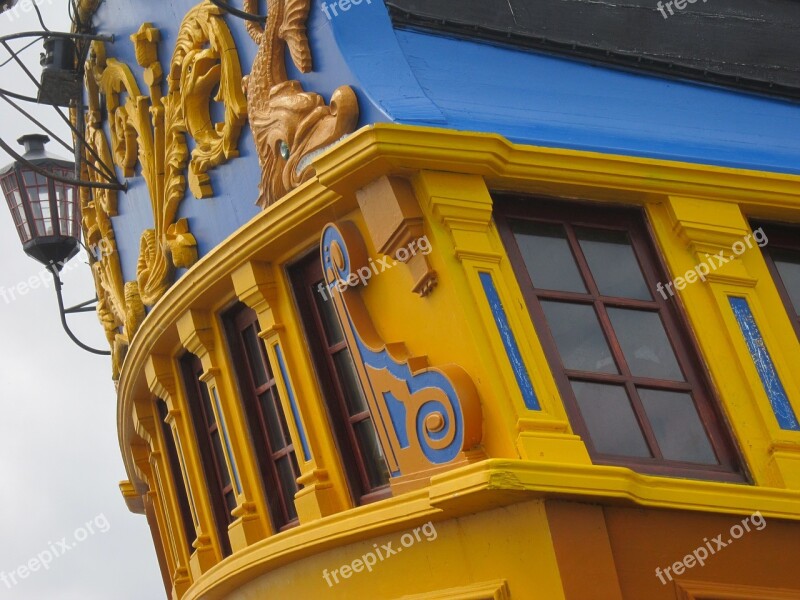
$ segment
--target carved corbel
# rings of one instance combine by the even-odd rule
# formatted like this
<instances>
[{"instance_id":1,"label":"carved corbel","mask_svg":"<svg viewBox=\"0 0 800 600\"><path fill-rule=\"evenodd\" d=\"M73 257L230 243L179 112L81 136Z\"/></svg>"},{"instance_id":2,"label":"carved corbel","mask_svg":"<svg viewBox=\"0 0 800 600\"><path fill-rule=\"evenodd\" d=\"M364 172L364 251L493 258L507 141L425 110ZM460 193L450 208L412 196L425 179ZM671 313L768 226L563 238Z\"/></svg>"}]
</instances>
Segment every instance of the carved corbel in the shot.
<instances>
[{"instance_id":1,"label":"carved corbel","mask_svg":"<svg viewBox=\"0 0 800 600\"><path fill-rule=\"evenodd\" d=\"M438 282L437 272L431 267L426 254L416 250L412 252L407 249L414 249L416 242L425 236L422 213L411 185L407 180L393 176L383 176L356 192L357 199L369 233L376 248L380 253L396 257L398 261L405 263L410 271L414 282L412 291L424 297L432 292ZM397 251L404 248L406 252L402 255Z\"/></svg>"},{"instance_id":2,"label":"carved corbel","mask_svg":"<svg viewBox=\"0 0 800 600\"><path fill-rule=\"evenodd\" d=\"M361 298L358 284L341 291L337 283L368 263L368 257L365 245L358 228L351 222L326 225L322 234L321 247L324 276L342 325L343 331L368 403L392 478L392 488L405 491L425 484L432 474L484 458L484 452L480 445L482 437L482 410L478 392L470 375L459 364L429 365L427 357L411 355L403 343L386 343L378 333Z\"/></svg>"}]
</instances>

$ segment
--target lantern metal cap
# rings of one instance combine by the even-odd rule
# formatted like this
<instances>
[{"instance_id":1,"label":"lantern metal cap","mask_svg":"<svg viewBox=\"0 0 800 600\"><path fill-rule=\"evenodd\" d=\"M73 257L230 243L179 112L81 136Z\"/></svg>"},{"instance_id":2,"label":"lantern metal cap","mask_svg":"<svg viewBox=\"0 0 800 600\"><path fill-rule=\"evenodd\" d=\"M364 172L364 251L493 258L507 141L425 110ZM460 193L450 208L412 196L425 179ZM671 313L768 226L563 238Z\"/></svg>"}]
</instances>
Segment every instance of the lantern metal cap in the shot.
<instances>
[{"instance_id":1,"label":"lantern metal cap","mask_svg":"<svg viewBox=\"0 0 800 600\"><path fill-rule=\"evenodd\" d=\"M24 147L24 154L20 157L26 161L34 165L40 165L52 163L70 169L74 169L74 163L70 160L47 152L44 146L52 139L47 134L26 134L17 139L17 142ZM14 169L25 165L16 160L0 169L0 177Z\"/></svg>"},{"instance_id":2,"label":"lantern metal cap","mask_svg":"<svg viewBox=\"0 0 800 600\"><path fill-rule=\"evenodd\" d=\"M28 155L39 154L45 154L44 145L50 141L50 136L43 134L26 134L17 139L17 142L24 147L25 151L24 156L29 159L32 157Z\"/></svg>"}]
</instances>

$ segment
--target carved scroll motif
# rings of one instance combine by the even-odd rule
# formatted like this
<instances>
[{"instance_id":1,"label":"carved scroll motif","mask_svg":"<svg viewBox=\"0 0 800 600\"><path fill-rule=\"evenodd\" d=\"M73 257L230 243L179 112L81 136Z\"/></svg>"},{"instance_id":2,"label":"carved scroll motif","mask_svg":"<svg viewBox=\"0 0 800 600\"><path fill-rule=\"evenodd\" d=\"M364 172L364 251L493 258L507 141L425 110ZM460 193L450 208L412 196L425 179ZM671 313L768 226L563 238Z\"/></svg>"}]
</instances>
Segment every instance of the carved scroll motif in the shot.
<instances>
[{"instance_id":1,"label":"carved scroll motif","mask_svg":"<svg viewBox=\"0 0 800 600\"><path fill-rule=\"evenodd\" d=\"M296 67L303 73L312 71L312 59L306 32L310 0L269 0L266 30L251 21L247 26L249 34L259 47L250 75L243 80L248 102L248 114L262 171L258 203L264 209L315 175L311 160L328 147L354 131L357 125L359 113L357 97L349 86L343 86L334 91L329 106L319 94L304 91L299 81L289 81L286 71L284 54L287 47ZM253 13L257 12L257 0L244 0L244 9Z\"/></svg>"},{"instance_id":2,"label":"carved scroll motif","mask_svg":"<svg viewBox=\"0 0 800 600\"><path fill-rule=\"evenodd\" d=\"M125 177L134 177L138 165L150 196L154 227L142 232L136 282L123 282L111 218L116 215L116 192L81 189L85 236L95 255L92 265L98 292L98 314L114 351L114 371L116 377L125 350L144 316L144 306L153 306L173 282L175 267L190 267L197 259L196 242L185 219L176 221L177 210L185 196L187 184L196 198L205 198L214 194L207 171L238 155L237 143L246 118L246 102L241 85L242 74L234 41L218 7L206 1L191 9L181 24L167 74L167 95L162 95L163 70L157 54L160 32L147 22L132 36L137 62L142 68L149 95L143 94L128 66L105 55L104 45L95 43L85 68L89 107L85 137L102 159L119 167ZM210 108L213 101L224 103L224 119L214 123ZM191 136L196 145L190 156L186 136ZM106 113L110 141L102 130ZM88 152L87 161L94 160Z\"/></svg>"},{"instance_id":3,"label":"carved scroll motif","mask_svg":"<svg viewBox=\"0 0 800 600\"><path fill-rule=\"evenodd\" d=\"M361 298L359 286L348 286L342 291L339 283L368 264L368 256L363 239L355 224L346 221L338 224L328 224L323 231L321 241L321 257L326 286L336 311L372 416L394 485L399 481L424 477L435 472L481 459L482 413L478 392L471 377L465 369L455 364L430 366L426 356L412 356L403 343L387 343L380 336Z\"/></svg>"}]
</instances>

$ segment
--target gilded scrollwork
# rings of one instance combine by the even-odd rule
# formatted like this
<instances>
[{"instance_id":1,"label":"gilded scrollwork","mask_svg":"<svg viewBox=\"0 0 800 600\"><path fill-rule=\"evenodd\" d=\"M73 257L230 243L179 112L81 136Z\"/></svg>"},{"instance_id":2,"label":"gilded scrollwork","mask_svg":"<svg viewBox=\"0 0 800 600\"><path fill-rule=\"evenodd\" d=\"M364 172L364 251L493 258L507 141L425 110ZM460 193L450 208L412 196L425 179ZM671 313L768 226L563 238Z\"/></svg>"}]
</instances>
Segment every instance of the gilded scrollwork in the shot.
<instances>
[{"instance_id":1,"label":"gilded scrollwork","mask_svg":"<svg viewBox=\"0 0 800 600\"><path fill-rule=\"evenodd\" d=\"M329 106L319 94L304 91L300 82L288 80L285 64L285 51L287 47L296 67L302 72L312 71L312 58L306 31L306 24L310 7L310 0L268 0L268 23L264 29L252 21L247 24L248 33L259 47L250 75L242 82L248 97L248 114L262 171L258 203L264 209L313 176L314 170L310 160L323 150L353 131L357 125L359 112L357 98L350 86L343 86L334 91ZM244 9L252 13L257 12L257 0L244 0Z\"/></svg>"},{"instance_id":2,"label":"gilded scrollwork","mask_svg":"<svg viewBox=\"0 0 800 600\"><path fill-rule=\"evenodd\" d=\"M114 372L117 376L125 351L144 317L144 307L154 305L173 282L175 268L190 267L197 259L197 243L185 219L176 220L178 209L185 196L187 185L197 199L213 195L208 171L238 155L237 143L248 112L241 84L242 75L235 44L219 8L206 1L192 8L182 21L166 77L167 93L162 95L164 73L158 58L159 30L146 22L132 37L137 62L142 68L147 95L141 90L129 66L106 55L103 44L94 44L85 69L89 108L85 138L106 164L114 163L127 178L136 175L137 165L149 191L154 226L142 233L135 281L124 282L110 217L116 216L116 191L81 189L85 236L95 255L92 261L98 296L98 314L114 353ZM210 106L215 100L224 104L224 115L221 122L214 122ZM186 135L195 140L194 148L190 154ZM104 112L107 116L109 138L104 134ZM86 161L94 160L87 151ZM94 251L102 245L107 251Z\"/></svg>"}]
</instances>

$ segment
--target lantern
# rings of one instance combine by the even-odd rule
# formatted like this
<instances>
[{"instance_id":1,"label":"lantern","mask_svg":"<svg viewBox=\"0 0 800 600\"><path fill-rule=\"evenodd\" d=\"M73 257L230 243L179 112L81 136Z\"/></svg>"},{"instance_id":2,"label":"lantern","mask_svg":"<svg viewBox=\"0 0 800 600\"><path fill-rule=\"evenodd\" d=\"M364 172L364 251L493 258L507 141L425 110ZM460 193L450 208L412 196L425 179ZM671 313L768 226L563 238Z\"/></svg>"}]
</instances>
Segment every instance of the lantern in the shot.
<instances>
[{"instance_id":1,"label":"lantern","mask_svg":"<svg viewBox=\"0 0 800 600\"><path fill-rule=\"evenodd\" d=\"M72 257L78 252L80 244L80 216L77 189L74 185L57 181L45 174L68 179L74 178L74 163L47 153L43 147L50 139L47 135L33 134L21 137L18 142L24 146L23 161L16 161L0 170L0 183L25 252L41 263L58 271Z\"/></svg>"}]
</instances>

